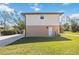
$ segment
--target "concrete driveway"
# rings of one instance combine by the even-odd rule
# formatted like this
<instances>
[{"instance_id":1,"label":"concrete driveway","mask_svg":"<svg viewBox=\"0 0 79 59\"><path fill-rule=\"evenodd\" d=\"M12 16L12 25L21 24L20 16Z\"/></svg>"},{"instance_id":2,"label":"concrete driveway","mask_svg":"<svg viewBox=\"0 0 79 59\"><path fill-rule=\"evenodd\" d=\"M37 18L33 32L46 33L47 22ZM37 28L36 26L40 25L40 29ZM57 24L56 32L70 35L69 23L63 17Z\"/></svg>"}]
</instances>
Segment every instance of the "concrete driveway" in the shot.
<instances>
[{"instance_id":1,"label":"concrete driveway","mask_svg":"<svg viewBox=\"0 0 79 59\"><path fill-rule=\"evenodd\" d=\"M22 34L16 34L14 35L4 36L0 36L0 47L7 45L19 39L24 37L24 35Z\"/></svg>"}]
</instances>

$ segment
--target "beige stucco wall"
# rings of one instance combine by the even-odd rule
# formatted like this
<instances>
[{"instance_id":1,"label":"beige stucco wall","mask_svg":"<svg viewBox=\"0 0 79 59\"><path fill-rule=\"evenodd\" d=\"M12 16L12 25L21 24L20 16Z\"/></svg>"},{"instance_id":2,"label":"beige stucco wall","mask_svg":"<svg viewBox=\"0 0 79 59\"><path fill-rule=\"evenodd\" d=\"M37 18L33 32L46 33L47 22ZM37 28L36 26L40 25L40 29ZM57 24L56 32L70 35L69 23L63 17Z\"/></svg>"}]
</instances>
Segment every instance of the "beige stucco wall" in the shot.
<instances>
[{"instance_id":1,"label":"beige stucco wall","mask_svg":"<svg viewBox=\"0 0 79 59\"><path fill-rule=\"evenodd\" d=\"M48 28L46 27L52 27L53 36L54 35L58 35L60 32L60 22L59 24L60 18L60 14L27 14L25 15L26 17L26 36L28 37L32 37L36 36L34 37L38 36L37 37L41 36L45 37L43 36L49 36L48 33ZM40 19L40 16L44 16L44 19Z\"/></svg>"},{"instance_id":2,"label":"beige stucco wall","mask_svg":"<svg viewBox=\"0 0 79 59\"><path fill-rule=\"evenodd\" d=\"M26 31L26 36L28 37L32 36L30 37L35 36L48 36L48 28L47 30L46 26L27 26Z\"/></svg>"},{"instance_id":3,"label":"beige stucco wall","mask_svg":"<svg viewBox=\"0 0 79 59\"><path fill-rule=\"evenodd\" d=\"M33 36L37 37L35 36L41 37L39 36L43 37L42 36L44 37L49 36L48 33L48 27L50 27L52 27L53 36L56 35L60 34L59 33L59 28L58 30L59 26L50 26L46 27L48 26L27 26L26 31L26 36L29 37L35 37Z\"/></svg>"},{"instance_id":4,"label":"beige stucco wall","mask_svg":"<svg viewBox=\"0 0 79 59\"><path fill-rule=\"evenodd\" d=\"M31 26L35 25L39 26L40 25L46 25L44 26L53 25L59 25L59 18L60 20L59 16L61 15L57 14L26 14L26 25L28 26L33 25ZM44 16L44 19L40 19L40 16Z\"/></svg>"}]
</instances>

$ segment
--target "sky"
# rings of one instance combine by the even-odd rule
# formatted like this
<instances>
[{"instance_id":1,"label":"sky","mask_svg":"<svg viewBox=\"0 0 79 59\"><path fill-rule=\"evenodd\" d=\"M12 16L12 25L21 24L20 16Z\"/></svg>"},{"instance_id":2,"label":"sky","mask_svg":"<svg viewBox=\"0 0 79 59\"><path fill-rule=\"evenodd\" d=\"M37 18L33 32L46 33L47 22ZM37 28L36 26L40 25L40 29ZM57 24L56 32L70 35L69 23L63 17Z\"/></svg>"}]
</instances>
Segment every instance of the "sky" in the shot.
<instances>
[{"instance_id":1,"label":"sky","mask_svg":"<svg viewBox=\"0 0 79 59\"><path fill-rule=\"evenodd\" d=\"M22 13L27 12L25 13L30 12L64 12L65 16L66 15L78 14L79 12L79 3L12 3L7 5L9 6L9 7L14 9L15 10L19 13Z\"/></svg>"},{"instance_id":2,"label":"sky","mask_svg":"<svg viewBox=\"0 0 79 59\"><path fill-rule=\"evenodd\" d=\"M20 16L21 13L26 13L31 12L29 13L34 12L64 12L64 16L70 16L71 18L75 16L76 18L77 16L79 20L79 3L8 3L6 4L0 3L0 12L3 11L7 11L8 15L9 14L14 13L15 14L15 12L16 10L19 16ZM12 16L12 20L14 18L13 17L16 18L17 19L16 15L14 15L14 16ZM0 17L0 21L4 20L2 19L4 18ZM10 12L11 12L12 13L10 13ZM4 15L4 17L5 17L5 16ZM13 22L14 21L12 21L12 22ZM10 19L10 20L11 20L11 19Z\"/></svg>"}]
</instances>

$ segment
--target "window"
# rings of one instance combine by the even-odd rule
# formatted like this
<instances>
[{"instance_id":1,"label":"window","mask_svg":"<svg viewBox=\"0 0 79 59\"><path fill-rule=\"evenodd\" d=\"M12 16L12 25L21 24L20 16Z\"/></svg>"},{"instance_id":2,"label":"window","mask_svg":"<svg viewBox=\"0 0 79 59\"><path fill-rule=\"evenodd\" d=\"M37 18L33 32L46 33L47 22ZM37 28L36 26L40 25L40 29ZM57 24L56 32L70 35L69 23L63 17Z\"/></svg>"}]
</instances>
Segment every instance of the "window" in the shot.
<instances>
[{"instance_id":1,"label":"window","mask_svg":"<svg viewBox=\"0 0 79 59\"><path fill-rule=\"evenodd\" d=\"M46 28L48 29L48 25Z\"/></svg>"},{"instance_id":2,"label":"window","mask_svg":"<svg viewBox=\"0 0 79 59\"><path fill-rule=\"evenodd\" d=\"M40 19L44 19L44 16L41 16Z\"/></svg>"}]
</instances>

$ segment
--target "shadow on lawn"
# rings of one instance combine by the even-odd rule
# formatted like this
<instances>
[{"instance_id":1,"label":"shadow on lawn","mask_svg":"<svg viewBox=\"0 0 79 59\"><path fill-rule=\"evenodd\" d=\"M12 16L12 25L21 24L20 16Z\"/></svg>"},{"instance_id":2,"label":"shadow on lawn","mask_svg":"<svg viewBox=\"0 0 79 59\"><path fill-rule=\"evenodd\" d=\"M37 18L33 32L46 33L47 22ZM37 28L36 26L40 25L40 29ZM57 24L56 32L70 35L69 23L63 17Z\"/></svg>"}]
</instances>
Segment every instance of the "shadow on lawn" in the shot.
<instances>
[{"instance_id":1,"label":"shadow on lawn","mask_svg":"<svg viewBox=\"0 0 79 59\"><path fill-rule=\"evenodd\" d=\"M53 38L47 37L26 37L28 38L25 37L21 39L16 41L9 45L21 44L31 43L40 42L48 42L53 41L51 42L58 41L68 41L72 39L63 38L65 37L62 37L58 36Z\"/></svg>"}]
</instances>

